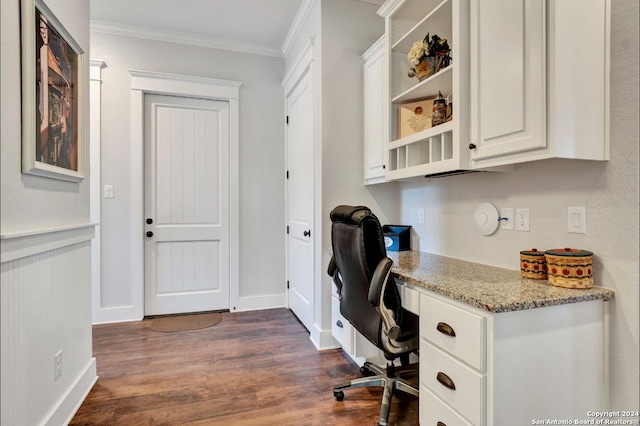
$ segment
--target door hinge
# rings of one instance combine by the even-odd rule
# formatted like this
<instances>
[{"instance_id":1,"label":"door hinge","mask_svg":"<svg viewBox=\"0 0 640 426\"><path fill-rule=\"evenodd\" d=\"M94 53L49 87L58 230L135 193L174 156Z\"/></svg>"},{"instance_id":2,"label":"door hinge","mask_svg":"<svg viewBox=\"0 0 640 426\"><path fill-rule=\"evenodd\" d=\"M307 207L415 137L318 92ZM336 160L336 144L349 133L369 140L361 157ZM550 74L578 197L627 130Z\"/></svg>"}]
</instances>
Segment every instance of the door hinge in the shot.
<instances>
[{"instance_id":1,"label":"door hinge","mask_svg":"<svg viewBox=\"0 0 640 426\"><path fill-rule=\"evenodd\" d=\"M289 234L289 226L286 226L286 233Z\"/></svg>"},{"instance_id":2,"label":"door hinge","mask_svg":"<svg viewBox=\"0 0 640 426\"><path fill-rule=\"evenodd\" d=\"M289 172L287 169L286 174L286 179L289 179Z\"/></svg>"},{"instance_id":3,"label":"door hinge","mask_svg":"<svg viewBox=\"0 0 640 426\"><path fill-rule=\"evenodd\" d=\"M291 288L290 287L290 283L291 282L287 281L287 289Z\"/></svg>"},{"instance_id":4,"label":"door hinge","mask_svg":"<svg viewBox=\"0 0 640 426\"><path fill-rule=\"evenodd\" d=\"M289 117L287 114L286 119L286 124L289 124Z\"/></svg>"}]
</instances>

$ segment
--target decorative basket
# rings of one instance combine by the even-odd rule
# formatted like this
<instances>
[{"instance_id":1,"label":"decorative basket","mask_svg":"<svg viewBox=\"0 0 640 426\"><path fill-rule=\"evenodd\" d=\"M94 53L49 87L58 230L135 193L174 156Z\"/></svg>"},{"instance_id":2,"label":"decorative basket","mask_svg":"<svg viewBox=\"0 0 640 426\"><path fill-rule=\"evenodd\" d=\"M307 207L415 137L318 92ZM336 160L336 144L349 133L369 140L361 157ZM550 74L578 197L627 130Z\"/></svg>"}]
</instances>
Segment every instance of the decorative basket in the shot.
<instances>
[{"instance_id":1,"label":"decorative basket","mask_svg":"<svg viewBox=\"0 0 640 426\"><path fill-rule=\"evenodd\" d=\"M520 252L520 262L521 276L525 278L534 279L547 279L547 265L544 252L539 251L535 248L529 250Z\"/></svg>"},{"instance_id":2,"label":"decorative basket","mask_svg":"<svg viewBox=\"0 0 640 426\"><path fill-rule=\"evenodd\" d=\"M547 250L545 253L548 271L548 277L549 283L555 286L567 288L585 289L592 288L593 284L592 268L593 262L593 253L588 251L568 248Z\"/></svg>"}]
</instances>

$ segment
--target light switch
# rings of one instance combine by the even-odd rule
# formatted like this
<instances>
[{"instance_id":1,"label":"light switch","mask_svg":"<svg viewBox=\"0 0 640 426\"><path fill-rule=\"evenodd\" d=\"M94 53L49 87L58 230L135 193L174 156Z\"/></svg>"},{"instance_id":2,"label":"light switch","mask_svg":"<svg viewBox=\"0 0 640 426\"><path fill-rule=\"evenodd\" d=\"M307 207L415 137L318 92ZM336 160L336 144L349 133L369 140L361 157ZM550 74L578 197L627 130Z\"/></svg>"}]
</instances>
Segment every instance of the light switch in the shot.
<instances>
[{"instance_id":1,"label":"light switch","mask_svg":"<svg viewBox=\"0 0 640 426\"><path fill-rule=\"evenodd\" d=\"M104 185L104 197L105 199L110 198L114 198L114 194L113 185Z\"/></svg>"},{"instance_id":2,"label":"light switch","mask_svg":"<svg viewBox=\"0 0 640 426\"><path fill-rule=\"evenodd\" d=\"M586 234L586 207L582 206L577 206L573 207L568 207L568 233L579 233Z\"/></svg>"}]
</instances>

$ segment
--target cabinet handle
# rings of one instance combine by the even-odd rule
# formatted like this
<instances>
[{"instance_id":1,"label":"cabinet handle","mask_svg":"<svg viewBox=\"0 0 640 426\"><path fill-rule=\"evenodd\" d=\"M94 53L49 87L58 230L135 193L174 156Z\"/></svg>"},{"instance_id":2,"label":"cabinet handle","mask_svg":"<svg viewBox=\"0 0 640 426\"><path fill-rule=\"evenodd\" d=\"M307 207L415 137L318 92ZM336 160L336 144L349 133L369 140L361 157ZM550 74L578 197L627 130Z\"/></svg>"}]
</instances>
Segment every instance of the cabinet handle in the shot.
<instances>
[{"instance_id":1,"label":"cabinet handle","mask_svg":"<svg viewBox=\"0 0 640 426\"><path fill-rule=\"evenodd\" d=\"M438 421L436 426L447 426L446 424L440 421Z\"/></svg>"},{"instance_id":2,"label":"cabinet handle","mask_svg":"<svg viewBox=\"0 0 640 426\"><path fill-rule=\"evenodd\" d=\"M452 390L455 390L456 388L454 383L449 376L442 372L438 372L436 379L440 383L444 386Z\"/></svg>"},{"instance_id":3,"label":"cabinet handle","mask_svg":"<svg viewBox=\"0 0 640 426\"><path fill-rule=\"evenodd\" d=\"M342 328L343 328L343 324L341 320L337 320L336 325L337 327Z\"/></svg>"},{"instance_id":4,"label":"cabinet handle","mask_svg":"<svg viewBox=\"0 0 640 426\"><path fill-rule=\"evenodd\" d=\"M311 230L307 230L309 231L304 231L303 234L303 236L309 236L309 238L311 234Z\"/></svg>"},{"instance_id":5,"label":"cabinet handle","mask_svg":"<svg viewBox=\"0 0 640 426\"><path fill-rule=\"evenodd\" d=\"M151 231L147 231L146 234L147 237L151 238L153 236L153 232Z\"/></svg>"},{"instance_id":6,"label":"cabinet handle","mask_svg":"<svg viewBox=\"0 0 640 426\"><path fill-rule=\"evenodd\" d=\"M147 224L151 224L153 223L153 219L151 218L147 218L146 221Z\"/></svg>"},{"instance_id":7,"label":"cabinet handle","mask_svg":"<svg viewBox=\"0 0 640 426\"><path fill-rule=\"evenodd\" d=\"M469 149L471 150L476 149L477 146L475 144L471 143L469 145Z\"/></svg>"},{"instance_id":8,"label":"cabinet handle","mask_svg":"<svg viewBox=\"0 0 640 426\"><path fill-rule=\"evenodd\" d=\"M449 325L448 324L443 322L439 322L437 325L436 329L441 333L449 336L454 337L456 336L455 330Z\"/></svg>"},{"instance_id":9,"label":"cabinet handle","mask_svg":"<svg viewBox=\"0 0 640 426\"><path fill-rule=\"evenodd\" d=\"M386 169L386 165L383 164L382 168L385 169Z\"/></svg>"}]
</instances>

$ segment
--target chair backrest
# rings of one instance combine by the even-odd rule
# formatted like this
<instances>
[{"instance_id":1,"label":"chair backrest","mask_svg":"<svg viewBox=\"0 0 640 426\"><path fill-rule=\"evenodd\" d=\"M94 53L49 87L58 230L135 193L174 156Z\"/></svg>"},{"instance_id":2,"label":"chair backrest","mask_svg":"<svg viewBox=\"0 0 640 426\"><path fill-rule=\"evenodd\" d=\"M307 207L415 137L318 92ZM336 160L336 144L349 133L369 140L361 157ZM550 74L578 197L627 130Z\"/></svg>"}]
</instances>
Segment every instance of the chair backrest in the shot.
<instances>
[{"instance_id":1,"label":"chair backrest","mask_svg":"<svg viewBox=\"0 0 640 426\"><path fill-rule=\"evenodd\" d=\"M382 228L377 218L367 207L359 206L338 206L331 212L333 257L336 268L333 276L340 293L340 312L358 331L379 348L383 347L381 334L382 320L380 314L375 307L369 303L369 289L372 277L378 264L387 257ZM393 277L389 276L389 281L385 288L384 301L386 306L394 312L397 321L401 321L402 311L400 296Z\"/></svg>"}]
</instances>

